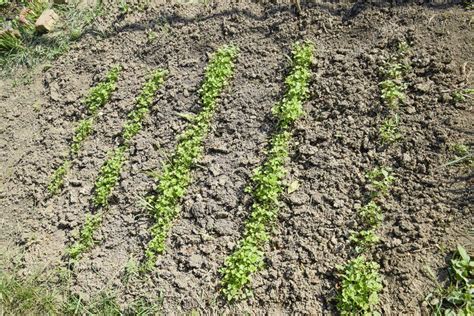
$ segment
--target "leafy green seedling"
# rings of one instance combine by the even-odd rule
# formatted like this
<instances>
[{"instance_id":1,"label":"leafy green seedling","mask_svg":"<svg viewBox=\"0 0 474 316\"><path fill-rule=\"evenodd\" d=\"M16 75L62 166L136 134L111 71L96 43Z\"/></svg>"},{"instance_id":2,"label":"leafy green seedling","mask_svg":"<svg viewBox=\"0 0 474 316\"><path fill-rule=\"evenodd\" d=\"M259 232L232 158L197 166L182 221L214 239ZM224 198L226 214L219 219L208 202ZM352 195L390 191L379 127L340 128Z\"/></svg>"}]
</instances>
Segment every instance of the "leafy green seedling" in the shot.
<instances>
[{"instance_id":1,"label":"leafy green seedling","mask_svg":"<svg viewBox=\"0 0 474 316\"><path fill-rule=\"evenodd\" d=\"M452 315L459 315L463 316L474 315L474 262L463 247L458 244L457 249L450 262L449 273L449 279L446 288L440 286L437 291L429 295L430 301L429 301L433 311L433 314L437 316Z\"/></svg>"},{"instance_id":2,"label":"leafy green seedling","mask_svg":"<svg viewBox=\"0 0 474 316\"><path fill-rule=\"evenodd\" d=\"M382 144L392 143L398 141L402 136L399 132L399 118L397 114L396 113L393 117L385 118L379 130L381 140Z\"/></svg>"},{"instance_id":3,"label":"leafy green seedling","mask_svg":"<svg viewBox=\"0 0 474 316\"><path fill-rule=\"evenodd\" d=\"M124 155L127 148L126 146L119 146L101 168L99 172L99 175L95 183L94 205L98 207L102 207L108 205L108 199L119 178L122 165L124 161Z\"/></svg>"},{"instance_id":4,"label":"leafy green seedling","mask_svg":"<svg viewBox=\"0 0 474 316\"><path fill-rule=\"evenodd\" d=\"M389 189L391 185L395 179L391 173L391 168L381 167L375 167L374 169L368 172L366 176L369 181L371 192L374 197L387 194Z\"/></svg>"},{"instance_id":5,"label":"leafy green seedling","mask_svg":"<svg viewBox=\"0 0 474 316\"><path fill-rule=\"evenodd\" d=\"M69 169L73 159L76 157L85 139L91 134L95 117L99 108L100 108L109 100L111 93L115 90L115 86L120 70L120 66L116 66L109 71L105 80L101 82L90 90L88 95L85 100L85 102L91 115L89 118L81 120L76 128L72 143L69 150L69 159L66 160L60 168L56 170L48 187L49 191L53 194L58 193L63 184L65 175Z\"/></svg>"},{"instance_id":6,"label":"leafy green seedling","mask_svg":"<svg viewBox=\"0 0 474 316\"><path fill-rule=\"evenodd\" d=\"M130 9L130 5L128 4L126 0L121 0L119 4L119 9L122 14L126 14L129 13Z\"/></svg>"},{"instance_id":7,"label":"leafy green seedling","mask_svg":"<svg viewBox=\"0 0 474 316\"><path fill-rule=\"evenodd\" d=\"M150 43L154 42L158 37L158 33L152 30L147 30L146 32L147 38L147 42Z\"/></svg>"},{"instance_id":8,"label":"leafy green seedling","mask_svg":"<svg viewBox=\"0 0 474 316\"><path fill-rule=\"evenodd\" d=\"M102 220L102 215L103 214L99 213L94 215L86 215L85 223L81 230L79 234L79 239L73 246L68 249L68 253L72 260L75 260L79 258L81 254L93 246L95 242L93 235L100 225Z\"/></svg>"},{"instance_id":9,"label":"leafy green seedling","mask_svg":"<svg viewBox=\"0 0 474 316\"><path fill-rule=\"evenodd\" d=\"M164 80L165 72L161 70L153 72L151 78L145 83L140 95L136 98L137 107L129 114L129 118L123 129L122 136L124 143L115 149L106 161L99 171L99 175L95 182L93 202L97 208L107 207L109 198L119 179L122 166L125 160L125 154L129 147L129 143L133 136L137 134L141 128L141 123L145 115L148 111L148 107L152 104L154 96L157 90L162 84ZM94 216L92 220L88 220L82 230L80 239L71 249L70 253L72 258L78 257L83 252L93 246L93 233L100 225L100 215ZM85 127L78 131L87 130L87 124L84 122ZM77 132L76 135L82 135L82 132Z\"/></svg>"},{"instance_id":10,"label":"leafy green seedling","mask_svg":"<svg viewBox=\"0 0 474 316\"><path fill-rule=\"evenodd\" d=\"M304 114L303 103L308 94L308 86L311 73L310 69L314 48L311 43L295 44L293 51L292 71L285 81L287 89L282 101L272 109L274 115L279 119L277 132L273 135L267 160L264 164L255 170L252 179L252 183L246 191L252 193L253 203L250 216L246 223L243 238L239 243L236 249L225 261L224 266L221 270L222 276L222 293L228 301L249 297L252 291L246 287L252 279L252 275L264 267L264 256L263 247L269 239L269 228L277 217L279 196L284 189L282 181L286 173L284 165L288 155L288 149L292 134L291 129L295 121ZM288 191L294 190L294 185Z\"/></svg>"},{"instance_id":11,"label":"leafy green seedling","mask_svg":"<svg viewBox=\"0 0 474 316\"><path fill-rule=\"evenodd\" d=\"M93 117L88 119L85 119L80 121L73 138L73 142L71 145L71 155L74 156L78 153L85 139L91 134L94 121Z\"/></svg>"},{"instance_id":12,"label":"leafy green seedling","mask_svg":"<svg viewBox=\"0 0 474 316\"><path fill-rule=\"evenodd\" d=\"M383 81L379 84L381 88L381 96L384 103L388 105L392 109L397 109L400 102L404 101L404 94L405 86L401 83L395 80L389 79Z\"/></svg>"},{"instance_id":13,"label":"leafy green seedling","mask_svg":"<svg viewBox=\"0 0 474 316\"><path fill-rule=\"evenodd\" d=\"M468 145L460 143L456 144L453 144L451 147L451 151L458 157L462 157L468 155L470 152L470 148Z\"/></svg>"},{"instance_id":14,"label":"leafy green seedling","mask_svg":"<svg viewBox=\"0 0 474 316\"><path fill-rule=\"evenodd\" d=\"M122 134L125 143L127 143L140 131L142 127L142 123L145 117L148 113L149 109L153 102L153 99L157 90L161 87L164 82L166 74L166 71L159 69L153 72L150 79L144 85L140 94L137 98L135 102L137 107L128 114L128 119L123 129Z\"/></svg>"},{"instance_id":15,"label":"leafy green seedling","mask_svg":"<svg viewBox=\"0 0 474 316\"><path fill-rule=\"evenodd\" d=\"M118 79L119 74L121 70L121 66L114 66L109 72L104 80L90 90L89 93L84 100L84 102L89 111L91 115L95 115L99 109L103 107L109 100L113 91L115 91L116 87L116 83Z\"/></svg>"},{"instance_id":16,"label":"leafy green seedling","mask_svg":"<svg viewBox=\"0 0 474 316\"><path fill-rule=\"evenodd\" d=\"M155 219L155 223L151 229L151 239L145 252L146 256L145 270L151 270L155 263L156 255L164 251L166 238L174 220L179 215L179 202L184 195L191 180L191 169L195 164L202 152L202 143L209 130L211 121L217 106L217 99L233 74L234 68L234 60L237 55L237 48L230 46L224 46L215 53L206 69L204 81L200 90L202 109L179 138L177 148L169 163L165 165L164 169L160 176L156 195L149 197L147 203L149 209Z\"/></svg>"},{"instance_id":17,"label":"leafy green seedling","mask_svg":"<svg viewBox=\"0 0 474 316\"><path fill-rule=\"evenodd\" d=\"M405 41L400 41L397 46L397 53L403 56L404 55L409 51L410 47L410 45Z\"/></svg>"},{"instance_id":18,"label":"leafy green seedling","mask_svg":"<svg viewBox=\"0 0 474 316\"><path fill-rule=\"evenodd\" d=\"M471 95L474 94L474 88L465 88L467 89L463 89L457 90L452 93L453 101L456 103L460 103L465 102L467 98L472 98Z\"/></svg>"},{"instance_id":19,"label":"leafy green seedling","mask_svg":"<svg viewBox=\"0 0 474 316\"><path fill-rule=\"evenodd\" d=\"M71 164L70 160L65 160L61 166L55 171L53 175L49 185L48 184L48 189L51 194L55 194L59 192L59 191L62 187L64 182L64 178L66 174L69 169Z\"/></svg>"},{"instance_id":20,"label":"leafy green seedling","mask_svg":"<svg viewBox=\"0 0 474 316\"><path fill-rule=\"evenodd\" d=\"M383 216L381 208L377 204L375 201L370 201L369 203L359 209L358 212L361 217L365 223L373 227L379 226L383 219Z\"/></svg>"},{"instance_id":21,"label":"leafy green seedling","mask_svg":"<svg viewBox=\"0 0 474 316\"><path fill-rule=\"evenodd\" d=\"M373 315L375 307L378 303L379 299L378 294L382 289L382 279L379 273L379 265L375 262L367 261L364 256L360 256L351 260L344 266L337 266L337 269L341 272L340 276L341 282L340 287L342 288L336 298L337 302L337 307L341 315Z\"/></svg>"},{"instance_id":22,"label":"leafy green seedling","mask_svg":"<svg viewBox=\"0 0 474 316\"><path fill-rule=\"evenodd\" d=\"M408 69L406 65L404 64L397 63L393 64L389 64L385 70L385 76L392 81L395 80L400 80Z\"/></svg>"},{"instance_id":23,"label":"leafy green seedling","mask_svg":"<svg viewBox=\"0 0 474 316\"><path fill-rule=\"evenodd\" d=\"M371 230L364 230L356 232L352 232L349 238L350 241L354 243L356 247L355 248L356 252L359 253L363 252L376 244L380 241L380 238L378 237L373 229L369 229Z\"/></svg>"}]
</instances>

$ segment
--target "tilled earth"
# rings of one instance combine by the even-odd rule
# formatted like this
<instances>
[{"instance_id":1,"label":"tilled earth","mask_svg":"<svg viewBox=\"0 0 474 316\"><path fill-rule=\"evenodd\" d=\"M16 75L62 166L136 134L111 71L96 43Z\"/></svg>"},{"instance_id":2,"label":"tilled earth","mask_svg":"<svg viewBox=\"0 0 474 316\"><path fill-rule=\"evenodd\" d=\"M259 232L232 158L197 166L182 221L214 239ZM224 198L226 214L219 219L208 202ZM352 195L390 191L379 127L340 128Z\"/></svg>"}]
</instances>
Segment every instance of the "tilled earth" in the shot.
<instances>
[{"instance_id":1,"label":"tilled earth","mask_svg":"<svg viewBox=\"0 0 474 316\"><path fill-rule=\"evenodd\" d=\"M473 50L472 13L458 6L432 7L416 5L383 8L366 5L307 4L299 17L286 5L271 5L245 1L208 5L187 4L162 6L126 15L112 14L95 25L100 31L87 33L69 53L58 59L49 70L36 74L34 82L23 88L12 87L10 81L0 81L0 161L1 248L23 248L22 272L64 266L64 249L72 243L90 208L94 181L109 152L117 145L121 128L148 73L159 66L170 71L143 129L133 142L97 238L100 242L73 268L73 291L89 299L103 290L113 290L122 305L140 297L163 297L163 313L184 313L199 309L205 313L300 314L333 314L338 284L335 267L355 255L347 239L351 230L357 229L357 208L367 201L365 173L377 165L392 166L397 181L383 205L385 219L380 233L382 241L371 254L380 265L385 280L379 309L386 315L411 315L428 313L424 298L435 286L427 271L427 266L442 277L447 250L459 243L472 246L472 169L461 165L448 167L443 165L454 157L449 148L454 143L472 143L472 103L453 103L451 91L472 85ZM254 298L230 306L218 295L220 268L239 240L251 201L245 190L253 170L265 159L266 144L275 127L270 108L282 97L292 43L303 40L313 41L317 47L309 98L305 105L306 116L297 123L286 182L299 181L298 191L285 195L272 238L266 250L266 268L253 280ZM240 47L234 77L220 99L202 159L193 172L194 179L168 241L167 252L159 258L155 272L142 278L125 275L126 265L142 259L152 220L143 207L143 197L157 185L153 177L172 153L179 135L188 123L183 114L196 113L200 110L198 91L210 52L229 42ZM65 158L76 122L86 113L80 100L112 65L119 63L125 66L116 91L101 113L93 135L84 145L58 198L49 198L46 189L52 172ZM406 77L407 97L399 112L403 139L393 146L381 146L377 133L384 116L379 94L380 69L399 40L409 41L411 69Z\"/></svg>"}]
</instances>

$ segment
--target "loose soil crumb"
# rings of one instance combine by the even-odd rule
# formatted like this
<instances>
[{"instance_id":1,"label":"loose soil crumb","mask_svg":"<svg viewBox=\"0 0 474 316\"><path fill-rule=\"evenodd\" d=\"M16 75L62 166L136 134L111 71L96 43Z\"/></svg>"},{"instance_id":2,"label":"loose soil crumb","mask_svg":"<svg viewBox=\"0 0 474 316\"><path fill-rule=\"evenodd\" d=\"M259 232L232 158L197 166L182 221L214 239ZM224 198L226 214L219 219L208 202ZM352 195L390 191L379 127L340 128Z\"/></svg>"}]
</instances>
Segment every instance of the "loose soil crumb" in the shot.
<instances>
[{"instance_id":1,"label":"loose soil crumb","mask_svg":"<svg viewBox=\"0 0 474 316\"><path fill-rule=\"evenodd\" d=\"M357 209L366 201L365 172L382 163L393 167L397 181L383 206L385 216L381 242L374 252L374 260L380 263L385 282L379 307L383 315L411 315L428 313L424 298L435 286L426 271L427 266L438 272L445 266L445 251L458 243L472 245L472 171L462 165L442 166L454 158L448 147L455 143L472 143L473 104L452 102L451 91L472 85L473 50L472 13L459 6L441 7L413 5L379 7L322 3L304 5L300 17L287 5L272 5L247 1L203 5L189 4L160 6L124 15L112 13L98 22L98 28L106 32L87 33L71 51L57 60L48 71L36 74L32 83L24 87L12 87L10 80L0 80L0 206L2 210L0 248L17 247L24 248L23 269L26 273L39 265L50 269L64 265L64 249L72 243L90 208L94 180L108 153L118 144L121 128L148 73L159 66L168 69L169 75L140 134L135 137L98 236L99 244L74 267L73 291L89 298L104 289L113 289L122 306L139 297L163 297L163 314L182 314L196 309L206 313L301 314L316 315L336 313L333 300L337 291L336 265L342 264L352 255L347 236L356 228ZM255 297L229 306L219 295L220 266L238 243L251 201L245 190L253 170L265 159L264 149L275 125L270 109L283 95L283 79L288 70L291 45L298 40L312 40L317 48L309 99L305 104L306 116L296 126L287 182L299 181L298 191L285 195L273 237L266 250L266 269L257 275L252 283ZM188 122L182 115L199 112L198 91L208 57L216 48L229 42L240 48L233 80L220 99L211 134L205 141L205 152L193 175L194 179L168 241L166 253L159 257L155 271L142 279L124 277L125 266L132 260L142 260L152 218L143 208L143 197L155 188L154 171L159 173ZM407 98L400 112L403 140L389 148L381 147L377 133L383 117L378 85L381 67L398 39L410 42L412 68L407 79ZM102 109L94 133L81 149L59 197L48 198L47 185L52 172L65 157L76 124L86 112L80 100L111 66L120 62L125 68L110 102ZM149 31L157 32L156 39L150 39Z\"/></svg>"}]
</instances>

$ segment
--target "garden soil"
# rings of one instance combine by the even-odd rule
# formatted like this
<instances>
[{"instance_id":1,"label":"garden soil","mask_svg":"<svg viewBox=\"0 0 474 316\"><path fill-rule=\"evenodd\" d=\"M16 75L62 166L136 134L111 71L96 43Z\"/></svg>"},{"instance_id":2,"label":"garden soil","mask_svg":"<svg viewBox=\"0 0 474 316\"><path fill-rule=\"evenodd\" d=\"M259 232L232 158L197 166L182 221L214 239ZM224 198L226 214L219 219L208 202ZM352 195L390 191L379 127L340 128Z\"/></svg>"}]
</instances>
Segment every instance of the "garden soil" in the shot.
<instances>
[{"instance_id":1,"label":"garden soil","mask_svg":"<svg viewBox=\"0 0 474 316\"><path fill-rule=\"evenodd\" d=\"M445 278L448 250L461 243L473 252L472 169L463 164L444 166L455 157L449 147L457 143L473 144L473 103L455 103L450 95L457 89L471 87L474 50L473 14L457 5L431 6L426 5L372 6L365 4L304 4L300 16L288 5L238 1L204 5L188 4L159 6L126 14L108 12L68 52L43 70L38 70L26 86L5 78L0 81L0 163L1 253L21 250L21 256L15 257L22 274L66 268L71 272L71 290L89 300L102 291L113 292L122 307L139 298L160 298L164 314L183 314L198 310L205 314L296 314L319 315L336 313L334 299L339 287L336 267L356 255L347 238L357 227L357 209L367 201L366 172L379 164L391 166L397 181L383 202L384 220L380 231L381 241L369 254L380 266L384 279L379 308L384 315L416 315L428 313L425 297L437 286L428 270L432 270L440 282ZM266 250L265 269L254 276L252 299L227 305L219 294L220 267L239 241L252 201L245 189L253 172L265 159L265 149L277 123L270 110L282 97L293 42L311 40L317 49L305 115L296 125L287 168L286 182L299 185L295 192L283 194L281 208ZM199 112L199 88L210 53L228 42L240 47L234 76L220 98L209 136L205 139L203 156L193 171L193 180L168 240L166 253L158 257L155 271L142 277L133 272L133 264L142 261L152 219L144 208L144 197L156 187L156 176L172 153L179 135L188 124L187 115ZM119 133L149 72L159 67L169 70L169 76L156 98L142 131L134 138L101 228L96 235L97 245L73 266L66 266L65 249L72 244L91 206L93 185L102 164L120 141ZM81 101L91 87L100 80L111 66L120 63L124 68L112 99L101 111L93 135L85 143L66 178L64 188L58 197L50 197L46 189L52 173L66 157L75 125L87 113ZM409 42L411 68L406 77L406 99L399 112L402 140L390 146L381 146L377 131L384 117L378 84L381 80L380 69L400 40Z\"/></svg>"}]
</instances>

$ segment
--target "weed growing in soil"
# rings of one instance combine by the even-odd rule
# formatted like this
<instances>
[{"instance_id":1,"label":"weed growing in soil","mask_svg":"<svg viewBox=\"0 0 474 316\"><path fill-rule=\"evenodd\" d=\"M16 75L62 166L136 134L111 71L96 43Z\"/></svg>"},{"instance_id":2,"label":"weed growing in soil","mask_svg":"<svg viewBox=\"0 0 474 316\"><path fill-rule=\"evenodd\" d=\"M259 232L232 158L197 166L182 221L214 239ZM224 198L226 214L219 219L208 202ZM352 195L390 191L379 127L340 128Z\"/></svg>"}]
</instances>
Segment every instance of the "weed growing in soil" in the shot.
<instances>
[{"instance_id":1,"label":"weed growing in soil","mask_svg":"<svg viewBox=\"0 0 474 316\"><path fill-rule=\"evenodd\" d=\"M342 290L337 297L337 307L342 315L372 315L374 306L378 304L378 294L382 289L382 279L379 273L379 265L375 262L369 261L363 256L359 256L351 260L344 266L337 266L337 269L342 272L340 276L342 281L341 286Z\"/></svg>"},{"instance_id":2,"label":"weed growing in soil","mask_svg":"<svg viewBox=\"0 0 474 316\"><path fill-rule=\"evenodd\" d=\"M385 118L379 130L379 132L382 144L386 144L395 142L399 140L402 136L399 132L399 118L397 114L396 114L391 117Z\"/></svg>"},{"instance_id":3,"label":"weed growing in soil","mask_svg":"<svg viewBox=\"0 0 474 316\"><path fill-rule=\"evenodd\" d=\"M359 209L359 214L366 224L370 225L371 227L375 227L381 224L382 220L383 220L383 216L381 208L377 205L375 201L370 201L369 203Z\"/></svg>"},{"instance_id":4,"label":"weed growing in soil","mask_svg":"<svg viewBox=\"0 0 474 316\"><path fill-rule=\"evenodd\" d=\"M453 144L450 149L457 157L462 157L467 155L470 153L470 149L468 145L460 143L456 143L458 144Z\"/></svg>"},{"instance_id":5,"label":"weed growing in soil","mask_svg":"<svg viewBox=\"0 0 474 316\"><path fill-rule=\"evenodd\" d=\"M435 293L430 294L427 298L429 301L435 315L461 315L465 316L474 314L474 294L473 290L474 278L474 262L463 247L458 245L457 250L450 261L449 274L449 279L446 289L440 286Z\"/></svg>"},{"instance_id":6,"label":"weed growing in soil","mask_svg":"<svg viewBox=\"0 0 474 316\"><path fill-rule=\"evenodd\" d=\"M371 192L374 197L387 194L389 189L391 185L395 179L391 173L391 168L377 167L372 170L368 172L366 176L369 180L371 189Z\"/></svg>"},{"instance_id":7,"label":"weed growing in soil","mask_svg":"<svg viewBox=\"0 0 474 316\"><path fill-rule=\"evenodd\" d=\"M454 144L449 147L450 151L454 153L455 157L455 159L450 161L443 166L455 165L453 164L463 163L467 165L472 168L474 168L474 155L472 150L470 146L469 145L458 143L460 144Z\"/></svg>"},{"instance_id":8,"label":"weed growing in soil","mask_svg":"<svg viewBox=\"0 0 474 316\"><path fill-rule=\"evenodd\" d=\"M210 127L210 123L217 106L217 99L232 75L234 70L234 60L237 55L237 48L230 46L224 46L215 53L206 69L205 78L200 91L202 109L180 137L176 150L170 162L166 165L160 178L156 194L148 199L148 206L155 219L155 223L151 229L151 239L146 250L146 259L145 268L150 269L154 266L156 254L164 252L165 242L173 221L179 213L179 201L185 194L191 180L190 173L192 167L202 152L202 142L207 134Z\"/></svg>"},{"instance_id":9,"label":"weed growing in soil","mask_svg":"<svg viewBox=\"0 0 474 316\"><path fill-rule=\"evenodd\" d=\"M71 163L71 161L69 160L65 160L61 166L57 169L56 170L53 175L50 183L48 186L48 190L51 194L55 194L59 192L59 191L63 185L65 176L70 167Z\"/></svg>"},{"instance_id":10,"label":"weed growing in soil","mask_svg":"<svg viewBox=\"0 0 474 316\"><path fill-rule=\"evenodd\" d=\"M52 291L41 283L35 277L31 277L21 280L12 273L2 270L0 272L0 314L5 315L59 315L60 311L58 307L59 303L56 297Z\"/></svg>"},{"instance_id":11,"label":"weed growing in soil","mask_svg":"<svg viewBox=\"0 0 474 316\"><path fill-rule=\"evenodd\" d=\"M154 299L149 299L142 297L128 303L125 309L121 308L112 292L106 288L86 300L78 294L72 293L69 287L71 283L71 272L67 267L50 270L35 271L30 275L20 274L18 263L13 262L4 253L0 253L0 315L101 315L105 316L140 315L159 315L164 299L161 295ZM15 252L14 257L19 255Z\"/></svg>"},{"instance_id":12,"label":"weed growing in soil","mask_svg":"<svg viewBox=\"0 0 474 316\"><path fill-rule=\"evenodd\" d=\"M140 269L139 262L133 257L131 255L125 266L123 274L122 279L124 283L125 284L129 283L129 281L139 276Z\"/></svg>"},{"instance_id":13,"label":"weed growing in soil","mask_svg":"<svg viewBox=\"0 0 474 316\"><path fill-rule=\"evenodd\" d=\"M355 232L352 232L349 238L349 240L355 244L356 245L355 249L357 253L359 253L363 252L369 248L373 246L380 241L380 238L378 237L373 229L368 229L370 230L363 230Z\"/></svg>"},{"instance_id":14,"label":"weed growing in soil","mask_svg":"<svg viewBox=\"0 0 474 316\"><path fill-rule=\"evenodd\" d=\"M68 253L70 257L74 260L78 259L81 254L86 250L93 246L95 242L93 236L94 232L97 230L101 223L102 217L100 213L93 215L86 215L85 223L81 230L79 234L79 239L73 246L68 249Z\"/></svg>"},{"instance_id":15,"label":"weed growing in soil","mask_svg":"<svg viewBox=\"0 0 474 316\"><path fill-rule=\"evenodd\" d=\"M465 88L467 89L462 89L455 91L452 93L453 101L456 103L460 103L465 102L467 98L472 98L471 94L472 96L474 93L474 88Z\"/></svg>"},{"instance_id":16,"label":"weed growing in soil","mask_svg":"<svg viewBox=\"0 0 474 316\"><path fill-rule=\"evenodd\" d=\"M243 237L233 254L226 259L224 266L221 270L222 276L222 292L228 301L248 297L252 293L244 287L251 281L252 274L263 268L264 253L262 248L269 239L268 226L276 219L278 208L278 198L283 189L282 180L286 173L284 165L288 155L288 149L292 134L291 129L295 121L304 114L302 104L308 93L308 85L311 74L310 67L312 62L314 47L311 43L295 44L293 51L292 71L286 79L287 91L282 101L273 108L272 113L279 118L278 129L271 141L267 161L255 171L252 180L252 184L247 191L251 192L254 200L250 216L246 223Z\"/></svg>"}]
</instances>

